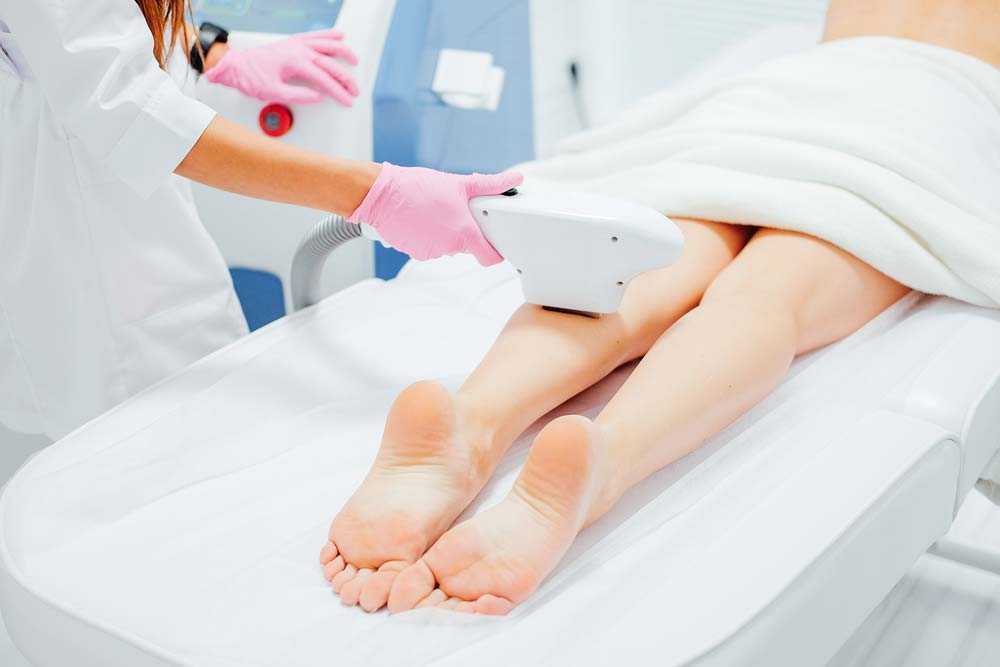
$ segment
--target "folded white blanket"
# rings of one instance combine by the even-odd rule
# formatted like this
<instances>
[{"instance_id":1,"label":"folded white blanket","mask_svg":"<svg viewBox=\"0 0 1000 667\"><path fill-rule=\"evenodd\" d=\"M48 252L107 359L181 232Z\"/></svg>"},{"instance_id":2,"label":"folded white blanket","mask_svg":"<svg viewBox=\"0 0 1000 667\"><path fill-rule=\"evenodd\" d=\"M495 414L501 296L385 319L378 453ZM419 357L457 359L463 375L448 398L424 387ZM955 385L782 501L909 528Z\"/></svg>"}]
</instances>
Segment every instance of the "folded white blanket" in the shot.
<instances>
[{"instance_id":1,"label":"folded white blanket","mask_svg":"<svg viewBox=\"0 0 1000 667\"><path fill-rule=\"evenodd\" d=\"M900 38L864 37L828 43L769 61L752 70L712 84L663 93L646 100L613 124L572 138L557 157L523 166L530 188L584 189L636 200L671 215L795 230L826 239L914 289L992 307L1000 304L1000 70L968 55Z\"/></svg>"}]
</instances>

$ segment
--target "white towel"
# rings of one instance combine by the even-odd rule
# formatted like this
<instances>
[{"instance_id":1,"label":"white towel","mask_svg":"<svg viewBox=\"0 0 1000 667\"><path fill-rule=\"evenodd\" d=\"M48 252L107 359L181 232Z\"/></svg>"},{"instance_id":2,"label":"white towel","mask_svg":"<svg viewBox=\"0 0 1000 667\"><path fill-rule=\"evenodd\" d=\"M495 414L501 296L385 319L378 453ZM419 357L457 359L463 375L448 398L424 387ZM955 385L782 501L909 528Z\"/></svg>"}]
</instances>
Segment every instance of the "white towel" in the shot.
<instances>
[{"instance_id":1,"label":"white towel","mask_svg":"<svg viewBox=\"0 0 1000 667\"><path fill-rule=\"evenodd\" d=\"M879 37L863 37L827 43L767 62L750 71L707 85L662 93L643 101L614 124L570 138L558 156L523 166L530 188L581 189L633 199L671 215L796 230L830 241L913 289L992 307L1000 304L1000 69L955 51L907 40Z\"/></svg>"}]
</instances>

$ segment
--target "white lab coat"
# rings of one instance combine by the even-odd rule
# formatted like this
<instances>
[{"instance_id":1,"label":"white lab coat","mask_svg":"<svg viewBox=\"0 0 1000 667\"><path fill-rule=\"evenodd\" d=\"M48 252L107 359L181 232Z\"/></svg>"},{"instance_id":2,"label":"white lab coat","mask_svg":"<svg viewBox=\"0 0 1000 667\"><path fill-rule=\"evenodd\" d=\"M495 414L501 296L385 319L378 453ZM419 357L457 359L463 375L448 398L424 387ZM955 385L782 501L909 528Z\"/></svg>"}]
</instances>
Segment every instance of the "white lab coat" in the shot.
<instances>
[{"instance_id":1,"label":"white lab coat","mask_svg":"<svg viewBox=\"0 0 1000 667\"><path fill-rule=\"evenodd\" d=\"M15 430L57 438L127 398L246 333L246 327L222 256L199 220L187 182L172 174L214 117L213 111L187 96L153 59L151 34L134 0L0 0L0 371L0 421Z\"/></svg>"}]
</instances>

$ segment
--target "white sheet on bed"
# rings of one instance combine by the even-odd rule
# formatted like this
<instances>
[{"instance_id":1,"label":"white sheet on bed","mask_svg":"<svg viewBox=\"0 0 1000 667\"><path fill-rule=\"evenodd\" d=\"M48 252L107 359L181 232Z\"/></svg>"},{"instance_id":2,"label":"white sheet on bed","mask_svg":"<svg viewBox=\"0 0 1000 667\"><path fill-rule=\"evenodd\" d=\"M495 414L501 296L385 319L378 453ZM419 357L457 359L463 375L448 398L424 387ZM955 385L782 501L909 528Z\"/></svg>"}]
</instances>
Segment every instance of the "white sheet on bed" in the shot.
<instances>
[{"instance_id":1,"label":"white sheet on bed","mask_svg":"<svg viewBox=\"0 0 1000 667\"><path fill-rule=\"evenodd\" d=\"M945 300L910 296L850 340L798 361L789 379L774 395L703 448L640 485L612 514L582 535L566 560L533 600L505 619L475 618L428 610L391 619L342 607L323 580L316 558L331 517L360 481L376 451L384 415L398 390L416 379L437 378L453 387L474 367L521 296L509 267L480 270L458 259L425 264L390 286L368 282L222 352L38 455L14 481L2 519L5 541L23 581L87 619L164 648L180 659L198 665L463 664L491 664L501 655L517 664L562 659L584 649L566 642L593 633L610 639L601 649L610 660L629 633L654 619L658 640L670 647L664 665L696 650L715 626L690 621L700 613L724 619L738 598L793 574L760 565L758 577L738 589L686 591L707 576L696 565L711 549L715 536L732 534L775 487L794 482L799 469L822 456L836 456L839 434L889 397L939 344L963 325L997 325L995 314ZM476 507L491 504L507 490L525 456L531 432L514 447ZM859 462L858 478L835 481L846 497L862 488L870 470L903 465L902 453L886 451ZM563 409L592 415L629 373L625 368ZM853 515L810 517L806 501L798 511L803 537L829 522L854 521Z\"/></svg>"}]
</instances>

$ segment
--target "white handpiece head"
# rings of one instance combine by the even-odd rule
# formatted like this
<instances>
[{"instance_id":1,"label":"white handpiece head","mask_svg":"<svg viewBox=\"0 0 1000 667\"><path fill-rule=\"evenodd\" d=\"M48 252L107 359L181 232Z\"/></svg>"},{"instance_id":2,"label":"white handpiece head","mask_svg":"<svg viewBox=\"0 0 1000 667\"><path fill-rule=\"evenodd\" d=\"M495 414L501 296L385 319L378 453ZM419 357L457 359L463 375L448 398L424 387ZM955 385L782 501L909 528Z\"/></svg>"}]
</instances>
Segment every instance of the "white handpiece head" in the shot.
<instances>
[{"instance_id":1,"label":"white handpiece head","mask_svg":"<svg viewBox=\"0 0 1000 667\"><path fill-rule=\"evenodd\" d=\"M363 238L380 243L386 247L390 247L381 237L376 229L372 226L365 223L361 223L360 226Z\"/></svg>"},{"instance_id":2,"label":"white handpiece head","mask_svg":"<svg viewBox=\"0 0 1000 667\"><path fill-rule=\"evenodd\" d=\"M682 256L684 245L683 234L673 222L653 209L608 197L582 193L524 193L476 198L469 205L487 240L519 271L526 301L552 309L595 315L614 313L619 309L626 287L637 275L673 264Z\"/></svg>"}]
</instances>

